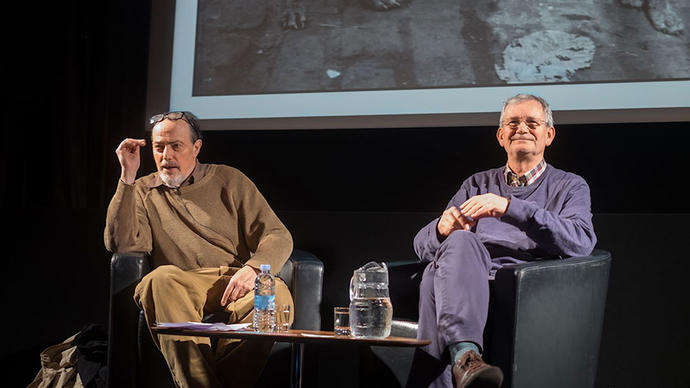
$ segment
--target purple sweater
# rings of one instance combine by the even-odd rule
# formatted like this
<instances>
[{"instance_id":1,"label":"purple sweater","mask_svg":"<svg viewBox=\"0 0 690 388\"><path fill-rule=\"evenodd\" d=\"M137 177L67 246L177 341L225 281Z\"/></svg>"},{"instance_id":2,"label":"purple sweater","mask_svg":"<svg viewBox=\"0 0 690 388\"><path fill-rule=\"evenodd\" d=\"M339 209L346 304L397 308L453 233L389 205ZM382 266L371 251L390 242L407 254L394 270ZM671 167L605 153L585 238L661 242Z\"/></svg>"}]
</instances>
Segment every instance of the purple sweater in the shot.
<instances>
[{"instance_id":1,"label":"purple sweater","mask_svg":"<svg viewBox=\"0 0 690 388\"><path fill-rule=\"evenodd\" d=\"M507 256L522 260L560 256L578 256L591 254L596 242L590 205L590 192L587 183L579 176L547 165L546 170L533 184L523 187L511 187L506 182L503 174L505 167L497 168L477 173L465 180L459 190L450 201L446 208L453 206L459 207L467 199L477 194L493 193L510 199L510 204L505 215L500 218L481 218L472 230L488 248L492 258ZM421 261L432 261L440 245L436 230L438 217L420 230L414 240L415 250Z\"/></svg>"}]
</instances>

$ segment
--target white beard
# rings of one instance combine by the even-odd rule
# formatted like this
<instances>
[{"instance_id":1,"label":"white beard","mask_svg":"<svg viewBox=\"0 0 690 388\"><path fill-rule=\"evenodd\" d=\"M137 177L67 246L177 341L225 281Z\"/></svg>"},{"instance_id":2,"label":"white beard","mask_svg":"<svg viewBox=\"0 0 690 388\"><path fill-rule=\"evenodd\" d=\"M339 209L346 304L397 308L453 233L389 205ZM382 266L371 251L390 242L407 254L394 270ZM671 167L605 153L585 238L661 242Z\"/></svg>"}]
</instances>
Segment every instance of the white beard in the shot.
<instances>
[{"instance_id":1,"label":"white beard","mask_svg":"<svg viewBox=\"0 0 690 388\"><path fill-rule=\"evenodd\" d=\"M185 179L184 175L180 173L172 175L168 175L167 173L160 173L159 175L165 186L169 187L170 188L177 188L183 183Z\"/></svg>"}]
</instances>

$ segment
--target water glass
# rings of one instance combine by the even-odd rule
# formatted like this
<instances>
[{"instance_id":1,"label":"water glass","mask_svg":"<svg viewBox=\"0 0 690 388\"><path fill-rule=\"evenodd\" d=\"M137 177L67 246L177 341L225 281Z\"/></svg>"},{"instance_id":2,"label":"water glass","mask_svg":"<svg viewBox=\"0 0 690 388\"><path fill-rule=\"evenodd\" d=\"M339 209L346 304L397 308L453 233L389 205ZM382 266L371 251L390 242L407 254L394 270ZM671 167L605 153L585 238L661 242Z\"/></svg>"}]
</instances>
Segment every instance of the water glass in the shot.
<instances>
[{"instance_id":1,"label":"water glass","mask_svg":"<svg viewBox=\"0 0 690 388\"><path fill-rule=\"evenodd\" d=\"M334 332L336 336L348 336L351 334L350 329L350 322L349 307L334 307Z\"/></svg>"},{"instance_id":2,"label":"water glass","mask_svg":"<svg viewBox=\"0 0 690 388\"><path fill-rule=\"evenodd\" d=\"M287 332L289 330L290 324L291 307L288 303L284 305L278 305L276 310L277 316L277 331L283 332Z\"/></svg>"}]
</instances>

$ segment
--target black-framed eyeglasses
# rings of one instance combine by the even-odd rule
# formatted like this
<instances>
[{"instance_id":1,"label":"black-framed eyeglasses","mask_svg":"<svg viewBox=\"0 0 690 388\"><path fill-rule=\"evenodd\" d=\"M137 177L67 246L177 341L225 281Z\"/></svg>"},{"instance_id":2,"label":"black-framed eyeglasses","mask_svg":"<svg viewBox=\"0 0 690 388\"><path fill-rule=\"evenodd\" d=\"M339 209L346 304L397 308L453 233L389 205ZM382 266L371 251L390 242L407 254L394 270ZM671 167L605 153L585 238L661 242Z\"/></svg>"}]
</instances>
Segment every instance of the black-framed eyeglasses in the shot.
<instances>
[{"instance_id":1,"label":"black-framed eyeglasses","mask_svg":"<svg viewBox=\"0 0 690 388\"><path fill-rule=\"evenodd\" d=\"M157 114L153 116L149 119L149 124L154 125L161 121L166 119L175 120L183 119L189 123L190 117L196 118L190 112L180 111L172 111L174 112L169 112Z\"/></svg>"},{"instance_id":2,"label":"black-framed eyeglasses","mask_svg":"<svg viewBox=\"0 0 690 388\"><path fill-rule=\"evenodd\" d=\"M153 116L149 119L149 125L154 126L158 123L166 119L173 120L179 120L181 119L187 122L190 126L192 130L192 140L193 142L202 137L197 117L193 113L186 111L171 111L173 112L168 112L157 114Z\"/></svg>"}]
</instances>

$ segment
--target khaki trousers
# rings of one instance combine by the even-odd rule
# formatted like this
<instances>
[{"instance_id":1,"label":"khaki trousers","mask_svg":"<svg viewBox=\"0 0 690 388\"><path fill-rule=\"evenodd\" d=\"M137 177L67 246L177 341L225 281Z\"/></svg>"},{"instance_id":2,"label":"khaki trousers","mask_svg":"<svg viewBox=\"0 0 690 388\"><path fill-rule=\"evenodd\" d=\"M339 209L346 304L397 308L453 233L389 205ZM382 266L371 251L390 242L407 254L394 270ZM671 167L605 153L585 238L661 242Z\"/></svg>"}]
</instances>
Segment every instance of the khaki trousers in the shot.
<instances>
[{"instance_id":1,"label":"khaki trousers","mask_svg":"<svg viewBox=\"0 0 690 388\"><path fill-rule=\"evenodd\" d=\"M239 268L234 267L204 268L185 271L174 265L164 265L155 269L144 277L137 286L134 295L135 302L143 309L149 327L157 322L200 322L205 314L225 310L230 316L228 323L252 323L254 295L253 290L234 302L230 302L224 307L220 305L220 300L231 277ZM172 373L175 382L178 387L249 387L255 384L265 364L273 344L273 342L224 339L220 339L216 345L216 350L212 349L210 338L166 335L154 335L153 339L163 354ZM292 322L294 309L292 297L285 283L276 277L276 305L287 304L291 306L290 324ZM280 314L276 314L276 323L282 323Z\"/></svg>"}]
</instances>

